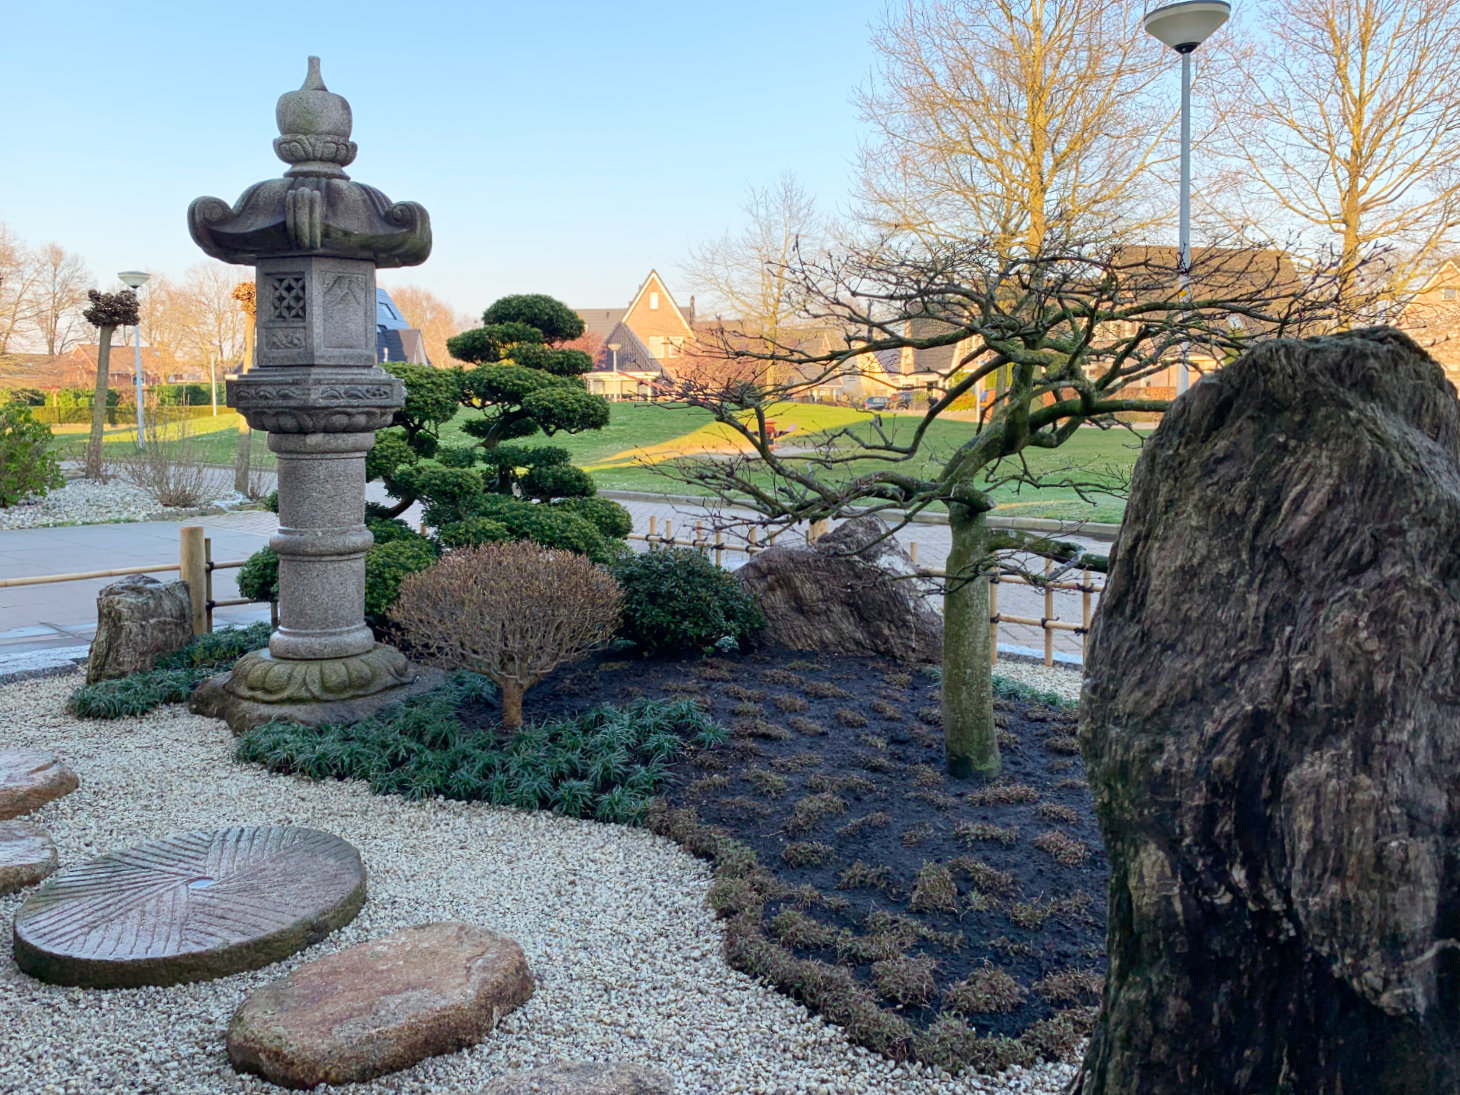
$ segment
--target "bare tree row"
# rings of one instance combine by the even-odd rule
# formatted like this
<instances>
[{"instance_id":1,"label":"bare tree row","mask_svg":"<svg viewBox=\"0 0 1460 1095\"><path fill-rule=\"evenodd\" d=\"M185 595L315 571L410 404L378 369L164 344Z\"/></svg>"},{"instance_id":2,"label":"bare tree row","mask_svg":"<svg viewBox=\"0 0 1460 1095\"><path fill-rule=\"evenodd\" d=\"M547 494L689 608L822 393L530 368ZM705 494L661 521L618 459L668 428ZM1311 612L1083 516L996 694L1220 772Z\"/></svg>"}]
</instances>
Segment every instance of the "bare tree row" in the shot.
<instances>
[{"instance_id":1,"label":"bare tree row","mask_svg":"<svg viewBox=\"0 0 1460 1095\"><path fill-rule=\"evenodd\" d=\"M1177 58L1141 31L1142 0L902 0L872 34L878 65L856 97L871 135L860 151L858 199L846 220L853 238L908 237L933 245L986 239L1007 255L1038 255L1049 238L1154 243L1174 238ZM1196 232L1209 241L1285 247L1299 263L1325 267L1337 258L1351 302L1363 297L1383 314L1456 249L1460 227L1460 9L1441 0L1272 0L1255 16L1239 14L1196 53ZM792 249L819 252L829 235L827 222L793 178L786 178L748 191L745 228L698 247L683 268L687 279L716 312L772 333L797 323L785 268Z\"/></svg>"}]
</instances>

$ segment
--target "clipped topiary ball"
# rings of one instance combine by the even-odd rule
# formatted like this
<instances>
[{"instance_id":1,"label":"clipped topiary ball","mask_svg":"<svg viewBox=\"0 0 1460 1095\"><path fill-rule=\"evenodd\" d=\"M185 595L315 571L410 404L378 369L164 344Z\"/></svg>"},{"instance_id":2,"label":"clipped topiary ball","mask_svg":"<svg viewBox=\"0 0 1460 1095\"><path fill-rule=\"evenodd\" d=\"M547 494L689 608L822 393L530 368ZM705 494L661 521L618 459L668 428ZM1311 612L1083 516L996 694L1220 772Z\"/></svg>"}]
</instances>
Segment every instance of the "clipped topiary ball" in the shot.
<instances>
[{"instance_id":1,"label":"clipped topiary ball","mask_svg":"<svg viewBox=\"0 0 1460 1095\"><path fill-rule=\"evenodd\" d=\"M728 637L741 644L764 626L764 618L753 597L741 590L732 574L692 548L673 548L622 557L609 567L623 591L620 634L649 652L697 648L710 649Z\"/></svg>"}]
</instances>

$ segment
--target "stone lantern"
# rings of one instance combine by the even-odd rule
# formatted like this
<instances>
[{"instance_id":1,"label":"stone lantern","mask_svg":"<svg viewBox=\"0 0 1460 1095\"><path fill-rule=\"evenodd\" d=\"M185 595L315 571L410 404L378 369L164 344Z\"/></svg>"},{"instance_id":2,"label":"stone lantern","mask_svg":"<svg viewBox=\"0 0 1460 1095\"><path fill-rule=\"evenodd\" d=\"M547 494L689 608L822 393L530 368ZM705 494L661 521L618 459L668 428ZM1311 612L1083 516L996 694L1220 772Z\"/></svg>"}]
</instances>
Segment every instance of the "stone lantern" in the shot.
<instances>
[{"instance_id":1,"label":"stone lantern","mask_svg":"<svg viewBox=\"0 0 1460 1095\"><path fill-rule=\"evenodd\" d=\"M317 57L311 57L304 85L278 99L276 152L290 167L283 177L255 184L231 207L216 197L198 198L187 211L192 238L207 254L224 262L255 266L257 307L254 368L227 380L227 403L267 436L278 463L280 528L270 543L279 556L279 622L267 649L244 656L231 671L206 683L194 696L193 710L227 719L235 731L276 718L315 723L355 719L435 683L439 674L418 670L395 648L377 642L364 620L364 558L374 539L364 524L366 454L404 400L404 385L376 365L376 267L403 267L423 263L432 248L428 213L417 203L393 203L380 191L350 179L343 170L356 156L349 103L324 87Z\"/></svg>"}]
</instances>

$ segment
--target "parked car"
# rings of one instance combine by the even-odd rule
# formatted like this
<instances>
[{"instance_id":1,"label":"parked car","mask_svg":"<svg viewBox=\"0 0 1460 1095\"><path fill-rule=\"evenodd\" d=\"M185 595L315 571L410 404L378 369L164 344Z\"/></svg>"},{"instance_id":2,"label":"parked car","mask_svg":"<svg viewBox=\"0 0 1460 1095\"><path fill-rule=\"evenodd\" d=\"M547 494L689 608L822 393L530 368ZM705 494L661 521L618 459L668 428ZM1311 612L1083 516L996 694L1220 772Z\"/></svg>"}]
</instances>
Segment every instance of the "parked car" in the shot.
<instances>
[{"instance_id":1,"label":"parked car","mask_svg":"<svg viewBox=\"0 0 1460 1095\"><path fill-rule=\"evenodd\" d=\"M864 403L864 409L871 411L883 411L888 409L890 405L890 399L886 396L878 395L867 397Z\"/></svg>"}]
</instances>

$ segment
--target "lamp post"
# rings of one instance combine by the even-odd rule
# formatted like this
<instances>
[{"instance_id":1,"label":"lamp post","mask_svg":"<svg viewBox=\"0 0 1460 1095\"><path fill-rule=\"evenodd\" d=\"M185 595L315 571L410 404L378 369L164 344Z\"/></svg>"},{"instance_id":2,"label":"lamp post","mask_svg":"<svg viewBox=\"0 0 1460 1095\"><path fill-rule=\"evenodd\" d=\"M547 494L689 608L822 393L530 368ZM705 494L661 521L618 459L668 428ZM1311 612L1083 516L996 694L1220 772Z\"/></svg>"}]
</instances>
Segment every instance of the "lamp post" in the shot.
<instances>
[{"instance_id":1,"label":"lamp post","mask_svg":"<svg viewBox=\"0 0 1460 1095\"><path fill-rule=\"evenodd\" d=\"M1221 0L1183 0L1151 10L1143 17L1143 27L1148 34L1177 51L1182 58L1182 95L1180 141L1179 252L1178 275L1182 297L1190 301L1190 236L1191 56L1204 41L1227 21L1230 15L1230 4ZM1178 395L1189 388L1189 369L1184 355L1178 374Z\"/></svg>"},{"instance_id":2,"label":"lamp post","mask_svg":"<svg viewBox=\"0 0 1460 1095\"><path fill-rule=\"evenodd\" d=\"M140 313L139 323L134 326L134 364L136 397L137 447L140 452L145 446L143 432L143 387L140 348ZM129 270L118 273L119 279L136 293L150 279L150 275L145 271Z\"/></svg>"}]
</instances>

